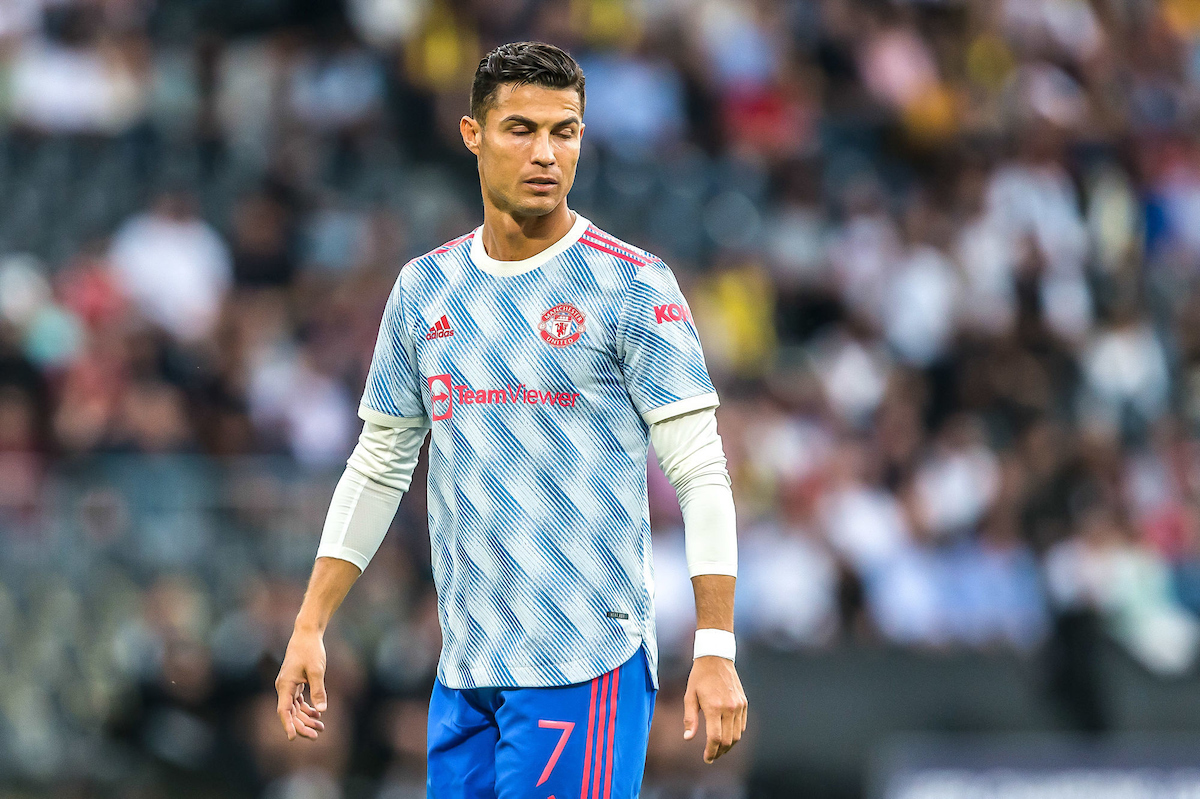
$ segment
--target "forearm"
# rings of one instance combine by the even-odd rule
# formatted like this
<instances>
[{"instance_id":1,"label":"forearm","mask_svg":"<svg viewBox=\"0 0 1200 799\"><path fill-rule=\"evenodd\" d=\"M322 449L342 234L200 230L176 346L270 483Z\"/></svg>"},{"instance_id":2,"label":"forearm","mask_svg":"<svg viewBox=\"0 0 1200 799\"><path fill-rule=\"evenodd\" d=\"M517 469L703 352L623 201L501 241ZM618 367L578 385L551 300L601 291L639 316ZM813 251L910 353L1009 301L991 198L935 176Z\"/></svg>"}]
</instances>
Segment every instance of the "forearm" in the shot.
<instances>
[{"instance_id":1,"label":"forearm","mask_svg":"<svg viewBox=\"0 0 1200 799\"><path fill-rule=\"evenodd\" d=\"M706 574L693 577L692 581L696 607L697 629L715 629L734 632L734 599L736 578L728 575Z\"/></svg>"},{"instance_id":2,"label":"forearm","mask_svg":"<svg viewBox=\"0 0 1200 799\"><path fill-rule=\"evenodd\" d=\"M361 572L355 565L345 560L328 557L317 557L300 611L295 622L295 629L319 634L323 634L331 618L343 601Z\"/></svg>"},{"instance_id":3,"label":"forearm","mask_svg":"<svg viewBox=\"0 0 1200 799\"><path fill-rule=\"evenodd\" d=\"M723 575L732 578L737 575L737 549L735 508L728 475L722 456L721 462L708 465L707 470L684 482L677 490L685 528L685 553L690 576Z\"/></svg>"},{"instance_id":4,"label":"forearm","mask_svg":"<svg viewBox=\"0 0 1200 799\"><path fill-rule=\"evenodd\" d=\"M325 522L310 583L297 623L297 628L323 631L350 588L378 550L393 519L404 492L409 487L420 449L428 430L408 428L389 428L367 423L334 493Z\"/></svg>"}]
</instances>

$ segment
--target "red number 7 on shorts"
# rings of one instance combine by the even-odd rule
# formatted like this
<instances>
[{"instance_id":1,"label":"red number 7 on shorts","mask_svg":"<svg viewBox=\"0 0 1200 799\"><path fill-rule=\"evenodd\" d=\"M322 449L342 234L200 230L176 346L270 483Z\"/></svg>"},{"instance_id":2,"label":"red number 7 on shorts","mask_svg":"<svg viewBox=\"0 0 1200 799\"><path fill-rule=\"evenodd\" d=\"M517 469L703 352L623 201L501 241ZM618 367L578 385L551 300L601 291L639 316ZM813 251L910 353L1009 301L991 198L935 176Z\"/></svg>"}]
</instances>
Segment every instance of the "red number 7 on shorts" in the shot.
<instances>
[{"instance_id":1,"label":"red number 7 on shorts","mask_svg":"<svg viewBox=\"0 0 1200 799\"><path fill-rule=\"evenodd\" d=\"M573 721L561 721L539 720L538 724L539 728L548 728L561 730L561 736L549 759L549 760L536 785L540 786L547 781L557 762L575 725Z\"/></svg>"}]
</instances>

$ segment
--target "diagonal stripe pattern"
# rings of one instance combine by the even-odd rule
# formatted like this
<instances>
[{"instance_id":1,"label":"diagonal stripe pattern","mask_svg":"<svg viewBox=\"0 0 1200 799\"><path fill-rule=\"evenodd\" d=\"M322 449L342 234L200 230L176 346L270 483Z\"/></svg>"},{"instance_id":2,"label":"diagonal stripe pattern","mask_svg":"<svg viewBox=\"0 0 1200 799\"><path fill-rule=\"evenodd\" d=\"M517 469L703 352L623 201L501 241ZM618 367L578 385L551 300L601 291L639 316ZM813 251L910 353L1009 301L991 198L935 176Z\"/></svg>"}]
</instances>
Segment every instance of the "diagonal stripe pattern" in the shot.
<instances>
[{"instance_id":1,"label":"diagonal stripe pattern","mask_svg":"<svg viewBox=\"0 0 1200 799\"><path fill-rule=\"evenodd\" d=\"M405 265L388 301L362 401L363 413L395 424L430 426L428 521L443 643L438 678L449 688L554 686L581 683L613 670L644 645L653 669L656 662L650 529L646 487L648 419L670 411L675 402L689 411L718 404L694 326L687 320L658 324L654 308L669 304L687 307L671 270L662 261L589 225L563 251L529 272L501 277L484 272L471 259L471 233ZM550 346L536 327L548 310L565 302L583 315L582 335L568 346ZM589 730L593 799L604 795L611 721L597 708L596 730ZM431 400L428 377L449 375L450 395L439 389L436 408ZM615 708L614 677L599 685L598 704Z\"/></svg>"}]
</instances>

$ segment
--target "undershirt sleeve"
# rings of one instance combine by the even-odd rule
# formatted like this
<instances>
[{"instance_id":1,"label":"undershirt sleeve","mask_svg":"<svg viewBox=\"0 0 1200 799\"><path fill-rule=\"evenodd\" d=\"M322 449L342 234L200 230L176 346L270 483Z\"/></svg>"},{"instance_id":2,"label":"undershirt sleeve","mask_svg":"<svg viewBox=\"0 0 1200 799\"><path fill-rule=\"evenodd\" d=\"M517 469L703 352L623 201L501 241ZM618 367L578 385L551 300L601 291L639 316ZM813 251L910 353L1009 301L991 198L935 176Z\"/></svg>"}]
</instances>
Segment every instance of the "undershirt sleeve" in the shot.
<instances>
[{"instance_id":1,"label":"undershirt sleeve","mask_svg":"<svg viewBox=\"0 0 1200 799\"><path fill-rule=\"evenodd\" d=\"M654 423L650 427L650 435L660 466L677 493L684 521L686 557L690 576L713 574L737 576L736 518L727 463L716 425L715 408L707 408Z\"/></svg>"},{"instance_id":2,"label":"undershirt sleeve","mask_svg":"<svg viewBox=\"0 0 1200 799\"><path fill-rule=\"evenodd\" d=\"M409 488L420 450L429 431L420 427L386 427L366 421L358 442L336 487L326 519L316 557L330 557L349 561L363 572L381 544L391 524L403 495Z\"/></svg>"}]
</instances>

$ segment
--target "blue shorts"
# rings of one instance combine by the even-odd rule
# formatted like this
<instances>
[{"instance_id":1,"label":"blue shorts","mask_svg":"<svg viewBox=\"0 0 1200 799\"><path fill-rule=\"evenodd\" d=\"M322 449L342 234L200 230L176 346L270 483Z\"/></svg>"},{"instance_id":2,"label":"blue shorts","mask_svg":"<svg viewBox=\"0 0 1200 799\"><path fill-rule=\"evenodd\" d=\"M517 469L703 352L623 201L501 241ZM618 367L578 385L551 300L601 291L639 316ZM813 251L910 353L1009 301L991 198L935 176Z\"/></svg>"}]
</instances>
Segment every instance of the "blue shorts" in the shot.
<instances>
[{"instance_id":1,"label":"blue shorts","mask_svg":"<svg viewBox=\"0 0 1200 799\"><path fill-rule=\"evenodd\" d=\"M435 681L429 709L427 798L437 799L634 799L640 792L655 694L644 649L640 650L623 665L586 683L550 688L488 688L455 690Z\"/></svg>"}]
</instances>

